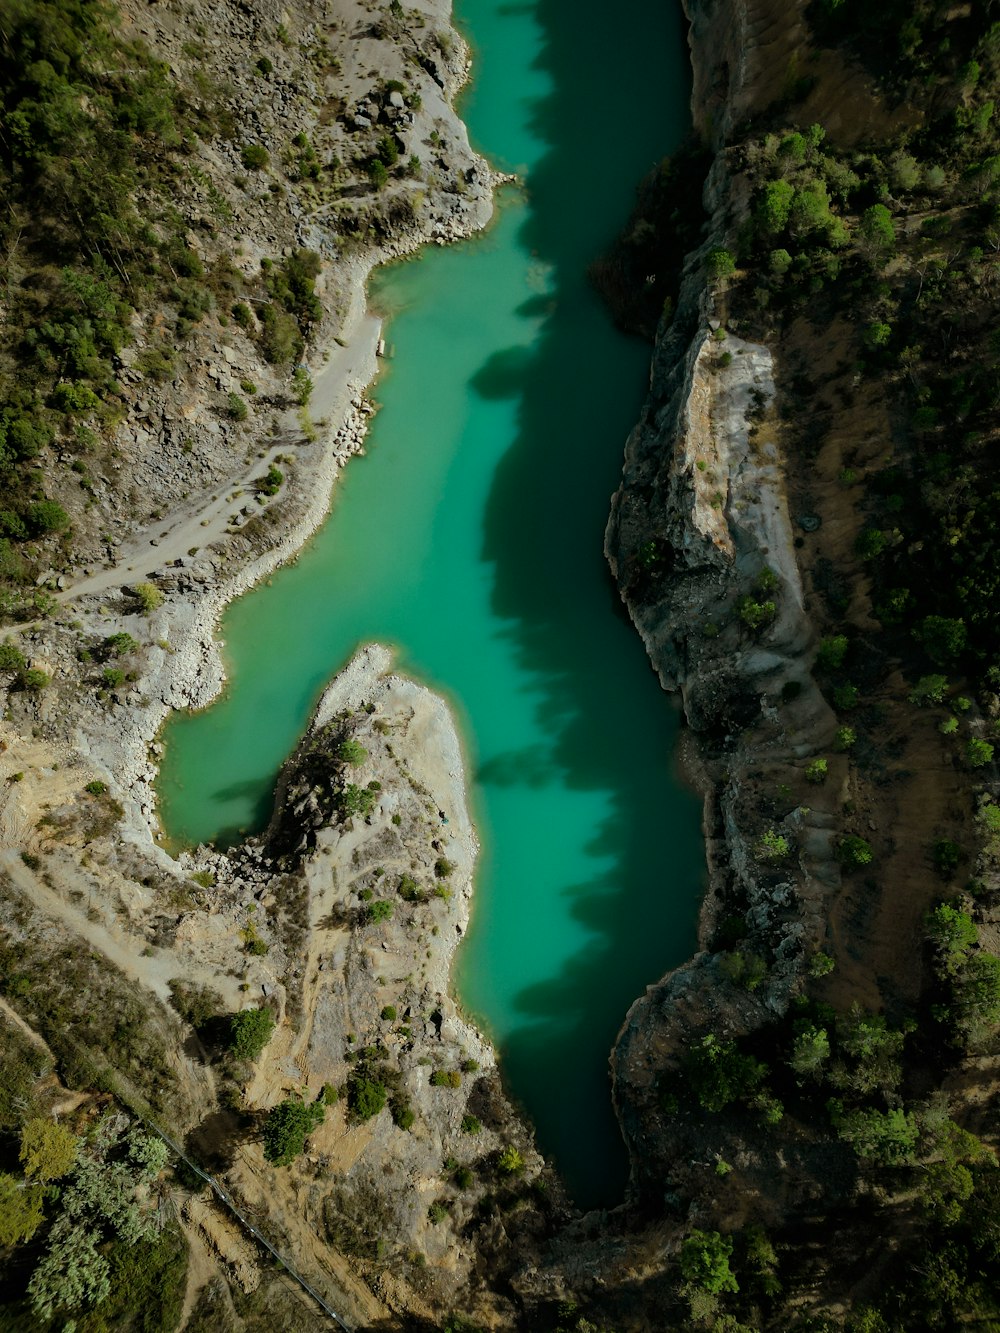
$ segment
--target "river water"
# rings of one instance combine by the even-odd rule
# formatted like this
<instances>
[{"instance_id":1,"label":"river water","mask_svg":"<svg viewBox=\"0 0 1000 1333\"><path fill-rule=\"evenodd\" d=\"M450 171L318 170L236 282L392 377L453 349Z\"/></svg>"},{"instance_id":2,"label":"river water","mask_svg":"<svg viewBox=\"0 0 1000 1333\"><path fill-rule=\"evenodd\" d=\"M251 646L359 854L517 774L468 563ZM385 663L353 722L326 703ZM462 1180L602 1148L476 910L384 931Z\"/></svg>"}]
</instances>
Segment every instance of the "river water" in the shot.
<instances>
[{"instance_id":1,"label":"river water","mask_svg":"<svg viewBox=\"0 0 1000 1333\"><path fill-rule=\"evenodd\" d=\"M589 1207L621 1201L627 1164L607 1092L607 1055L631 999L692 950L703 863L698 804L672 772L677 720L619 606L602 557L602 536L625 436L639 411L648 371L649 348L616 333L585 277L586 267L626 220L636 182L686 132L688 87L681 13L669 0L638 0L617 19L594 0L570 5L554 0L460 0L457 16L475 51L474 82L461 103L474 143L501 168L518 172L524 187L502 191L497 220L484 236L394 267L373 283L372 304L387 314L391 358L375 387L380 404L363 457L352 461L335 489L331 517L295 564L230 606L222 625L229 682L224 698L203 713L171 720L159 786L163 823L174 842L228 841L267 822L275 773L299 737L320 689L364 641L396 644L398 666L446 693L453 703L468 754L472 807L483 844L472 925L455 967L457 995L497 1042L509 1090L524 1106L578 1202Z\"/></svg>"}]
</instances>

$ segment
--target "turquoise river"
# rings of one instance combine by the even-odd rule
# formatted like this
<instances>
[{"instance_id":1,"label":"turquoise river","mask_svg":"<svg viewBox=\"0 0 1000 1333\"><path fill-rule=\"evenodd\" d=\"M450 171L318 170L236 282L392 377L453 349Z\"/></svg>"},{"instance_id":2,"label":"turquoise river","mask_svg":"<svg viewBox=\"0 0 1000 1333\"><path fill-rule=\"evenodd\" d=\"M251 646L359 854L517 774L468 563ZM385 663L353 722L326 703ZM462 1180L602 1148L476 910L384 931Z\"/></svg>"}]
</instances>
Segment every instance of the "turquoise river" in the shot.
<instances>
[{"instance_id":1,"label":"turquoise river","mask_svg":"<svg viewBox=\"0 0 1000 1333\"><path fill-rule=\"evenodd\" d=\"M525 187L505 189L489 232L457 247L432 250L379 276L370 299L387 316L393 357L375 387L380 404L364 457L352 461L334 491L331 517L297 562L229 607L221 628L230 682L222 700L203 713L171 720L159 788L164 825L175 842L225 842L266 822L276 771L297 741L321 687L364 641L396 644L398 666L448 694L463 732L470 773L470 796L482 843L472 927L457 959L455 983L462 1004L497 1041L506 1080L581 1206L611 1205L622 1199L627 1161L609 1101L608 1053L631 1000L691 952L704 862L697 803L673 773L676 717L619 605L602 556L603 531L626 436L641 407L650 349L617 333L586 279L587 266L626 221L637 182L686 132L688 84L680 6L669 0L638 0L625 20L594 0L460 0L457 15L475 50L474 81L461 103L474 143L500 167L518 172Z\"/></svg>"}]
</instances>

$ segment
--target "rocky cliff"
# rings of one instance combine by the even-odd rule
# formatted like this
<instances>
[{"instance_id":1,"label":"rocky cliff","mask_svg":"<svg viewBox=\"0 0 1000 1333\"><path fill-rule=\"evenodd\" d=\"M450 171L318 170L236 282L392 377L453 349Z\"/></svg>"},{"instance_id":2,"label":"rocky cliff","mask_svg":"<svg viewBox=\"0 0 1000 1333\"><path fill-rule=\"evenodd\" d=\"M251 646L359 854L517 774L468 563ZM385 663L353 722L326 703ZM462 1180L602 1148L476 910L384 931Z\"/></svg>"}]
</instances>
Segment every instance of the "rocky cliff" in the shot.
<instances>
[{"instance_id":1,"label":"rocky cliff","mask_svg":"<svg viewBox=\"0 0 1000 1333\"><path fill-rule=\"evenodd\" d=\"M774 410L776 366L768 347L743 340L728 315L724 281L706 281L704 260L709 251L722 245L745 211L724 144L732 126L774 100L796 47L797 21L786 5L734 3L690 4L694 122L717 148L704 190L709 232L701 249L689 257L677 311L658 337L652 360L649 399L626 447L622 485L613 500L605 550L622 596L665 689L680 691L686 720L685 755L691 777L703 793L709 887L701 913L698 956L637 999L624 1023L612 1059L616 1104L632 1155L634 1199L677 1188L679 1165L701 1140L702 1126L681 1124L663 1111L664 1092L690 1042L710 1031L730 1038L750 1032L787 1007L809 959L825 943L825 898L839 886L829 799L794 806L789 797L807 762L832 740L836 719L809 674L815 635L805 608L796 552L795 523L786 497L781 422ZM726 978L718 963L727 944L724 923L737 921L741 948L767 961L767 979L750 991ZM771 1167L763 1142L745 1155L745 1188ZM772 861L761 855L761 840L769 835L781 838L792 854Z\"/></svg>"}]
</instances>

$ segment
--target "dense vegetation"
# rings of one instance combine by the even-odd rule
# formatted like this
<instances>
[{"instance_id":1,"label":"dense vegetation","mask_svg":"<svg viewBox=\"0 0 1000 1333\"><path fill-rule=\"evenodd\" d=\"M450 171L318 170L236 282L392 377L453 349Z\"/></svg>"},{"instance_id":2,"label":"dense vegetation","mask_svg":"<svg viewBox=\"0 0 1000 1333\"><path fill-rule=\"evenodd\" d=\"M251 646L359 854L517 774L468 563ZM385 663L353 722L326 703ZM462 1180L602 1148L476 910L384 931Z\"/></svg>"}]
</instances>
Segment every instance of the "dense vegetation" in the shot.
<instances>
[{"instance_id":1,"label":"dense vegetation","mask_svg":"<svg viewBox=\"0 0 1000 1333\"><path fill-rule=\"evenodd\" d=\"M6 205L0 218L0 261L6 310L0 337L0 615L32 615L49 609L30 588L42 551L60 541L64 557L72 551L71 515L58 498L90 485L87 457L100 451L127 407L119 379L120 355L142 332L144 344L133 365L152 382L170 381L184 370L178 352L197 324L231 319L257 341L265 359L288 368L302 356L305 337L321 312L314 288L319 256L303 250L263 264L259 282L250 283L234 268L226 246L211 246L213 260L192 228L186 201L192 181L204 177L195 163L199 138L233 136L232 114L201 70L187 86L140 41L124 38L115 9L100 0L9 0L0 17L0 188ZM240 421L248 415L244 399L235 394L219 410ZM228 207L213 185L219 215Z\"/></svg>"}]
</instances>

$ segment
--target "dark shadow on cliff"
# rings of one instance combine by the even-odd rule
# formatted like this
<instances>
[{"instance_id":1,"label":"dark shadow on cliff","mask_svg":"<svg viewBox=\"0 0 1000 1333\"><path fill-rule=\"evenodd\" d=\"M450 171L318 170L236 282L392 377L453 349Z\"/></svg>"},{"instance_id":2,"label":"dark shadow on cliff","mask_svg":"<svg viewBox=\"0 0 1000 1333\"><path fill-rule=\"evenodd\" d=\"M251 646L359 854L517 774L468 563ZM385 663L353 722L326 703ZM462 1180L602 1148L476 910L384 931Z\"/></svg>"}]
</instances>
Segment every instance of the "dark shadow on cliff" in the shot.
<instances>
[{"instance_id":1,"label":"dark shadow on cliff","mask_svg":"<svg viewBox=\"0 0 1000 1333\"><path fill-rule=\"evenodd\" d=\"M509 621L518 656L536 684L538 715L550 739L550 753L496 758L479 774L483 783L538 785L553 765L569 788L607 795L609 808L587 850L593 877L544 889L573 899L572 916L586 928L586 940L555 978L526 988L515 1000L525 1022L503 1044L503 1065L512 1088L527 1096L543 1149L560 1148L558 1163L582 1204L613 1203L621 1199L626 1175L608 1095L607 1056L630 1002L652 981L691 953L703 861L698 805L671 780L675 723L635 632L619 616L601 549L609 499L620 475L622 444L641 407L648 354L616 333L585 278L587 267L625 222L638 180L687 133L687 77L682 47L667 29L681 17L652 5L630 17L637 39L609 45L600 16L542 0L536 10L547 37L540 64L551 78L552 91L533 108L533 130L551 149L530 174L522 243L551 275L551 293L524 302L524 318L547 317L535 345L498 352L477 372L472 385L482 397L518 400L518 435L498 469L484 524L483 556L494 565L493 610ZM632 91L624 107L597 96L614 61L630 61ZM668 45L678 45L673 90L665 67Z\"/></svg>"}]
</instances>

